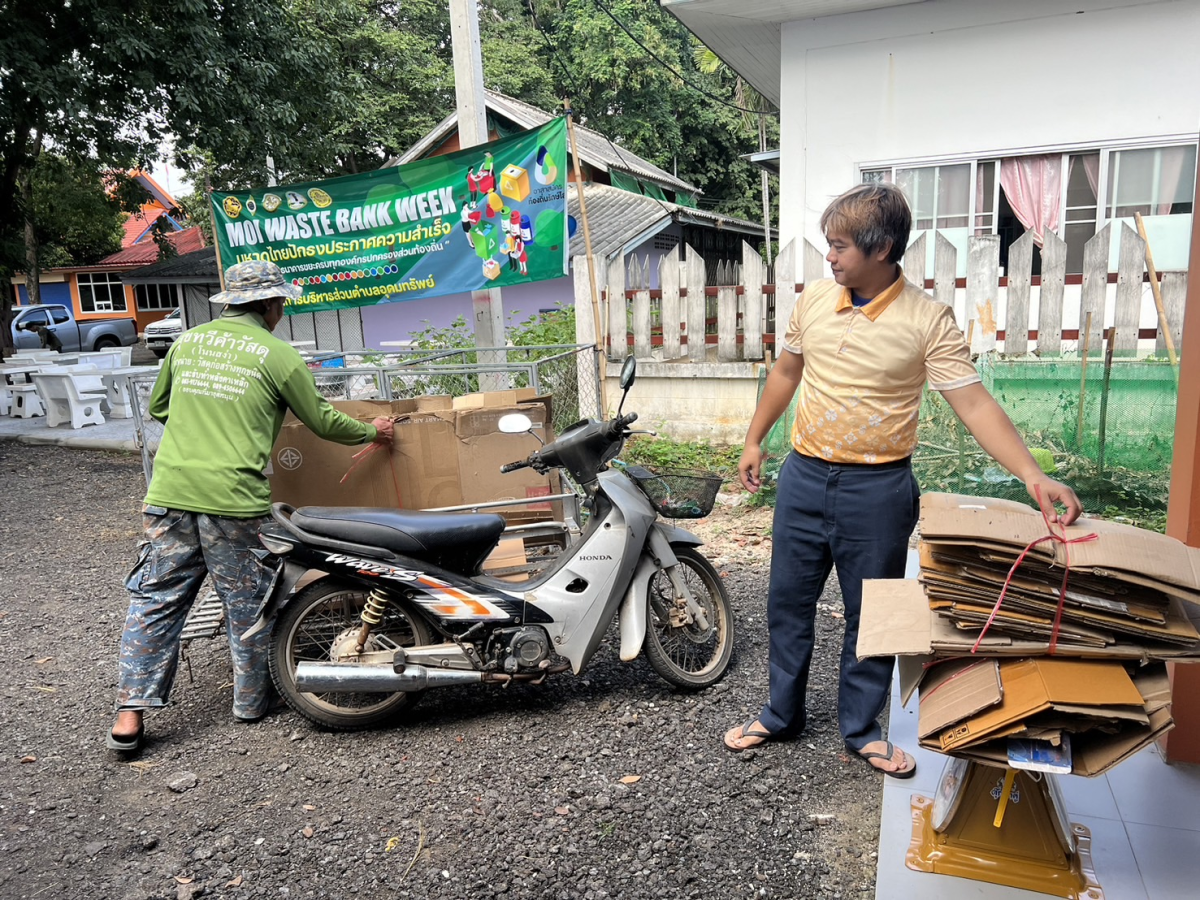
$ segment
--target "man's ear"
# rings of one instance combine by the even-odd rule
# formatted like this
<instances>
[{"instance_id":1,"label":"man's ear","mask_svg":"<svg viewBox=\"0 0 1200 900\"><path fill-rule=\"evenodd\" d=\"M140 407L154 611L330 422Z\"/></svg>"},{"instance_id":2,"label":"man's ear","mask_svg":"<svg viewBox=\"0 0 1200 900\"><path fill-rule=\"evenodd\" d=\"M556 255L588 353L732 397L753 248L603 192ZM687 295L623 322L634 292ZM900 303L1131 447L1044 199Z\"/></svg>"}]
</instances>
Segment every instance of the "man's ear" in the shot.
<instances>
[{"instance_id":1,"label":"man's ear","mask_svg":"<svg viewBox=\"0 0 1200 900\"><path fill-rule=\"evenodd\" d=\"M887 262L892 250L894 243L891 239L888 239L883 247L874 254L876 260L881 263Z\"/></svg>"}]
</instances>

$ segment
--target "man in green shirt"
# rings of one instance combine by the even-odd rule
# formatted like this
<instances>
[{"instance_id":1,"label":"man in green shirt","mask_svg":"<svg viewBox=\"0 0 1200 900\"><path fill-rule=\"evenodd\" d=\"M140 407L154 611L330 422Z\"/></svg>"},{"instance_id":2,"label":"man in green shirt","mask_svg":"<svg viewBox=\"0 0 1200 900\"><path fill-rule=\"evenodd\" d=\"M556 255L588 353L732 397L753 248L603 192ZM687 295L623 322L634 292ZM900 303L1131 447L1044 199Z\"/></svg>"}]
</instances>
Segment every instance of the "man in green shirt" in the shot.
<instances>
[{"instance_id":1,"label":"man in green shirt","mask_svg":"<svg viewBox=\"0 0 1200 900\"><path fill-rule=\"evenodd\" d=\"M252 552L260 546L257 535L270 510L270 488L264 471L288 408L318 436L346 445L374 441L391 446L393 422L381 417L366 425L334 409L319 392L305 361L293 347L270 334L283 317L285 300L297 298L303 289L287 283L275 263L252 261L230 266L225 275L226 290L210 299L225 308L219 318L187 331L172 345L150 397L149 414L166 425L144 507L145 534L136 564L125 583L132 598L120 649L116 723L107 738L107 747L124 753L139 750L143 740L143 711L166 704L175 673L183 624L207 573L223 603L234 671L233 715L241 721L256 721L266 714L272 699L265 632L248 641L240 637L253 623L271 575Z\"/></svg>"}]
</instances>

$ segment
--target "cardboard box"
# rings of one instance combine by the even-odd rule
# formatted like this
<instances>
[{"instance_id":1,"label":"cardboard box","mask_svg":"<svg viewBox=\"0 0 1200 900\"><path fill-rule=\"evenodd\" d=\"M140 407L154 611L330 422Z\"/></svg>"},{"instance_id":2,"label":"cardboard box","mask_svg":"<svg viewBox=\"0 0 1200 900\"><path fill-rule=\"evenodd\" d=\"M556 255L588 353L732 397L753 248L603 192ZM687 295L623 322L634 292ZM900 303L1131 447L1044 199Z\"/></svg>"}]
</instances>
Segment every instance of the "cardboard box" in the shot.
<instances>
[{"instance_id":1,"label":"cardboard box","mask_svg":"<svg viewBox=\"0 0 1200 900\"><path fill-rule=\"evenodd\" d=\"M527 561L524 539L518 537L501 540L496 548L483 563L483 571L510 582L519 582L528 580L529 576L528 572L506 572L507 569L524 566Z\"/></svg>"},{"instance_id":2,"label":"cardboard box","mask_svg":"<svg viewBox=\"0 0 1200 900\"><path fill-rule=\"evenodd\" d=\"M396 416L391 453L374 445L344 446L320 439L289 413L274 447L269 477L274 501L299 506L347 506L428 509L560 493L557 472L539 476L532 468L501 475L499 466L525 457L542 444L531 434L504 435L496 429L501 415L519 411L529 416L540 438L552 441L548 402L528 391L480 395L471 408L455 409L450 397L430 397L413 400L334 401L333 406L363 422L379 416ZM560 502L548 502L527 507L500 508L495 511L520 522L562 517Z\"/></svg>"},{"instance_id":3,"label":"cardboard box","mask_svg":"<svg viewBox=\"0 0 1200 900\"><path fill-rule=\"evenodd\" d=\"M501 273L501 268L498 262L494 259L488 258L483 264L482 270L485 277L490 280L494 280L498 278Z\"/></svg>"}]
</instances>

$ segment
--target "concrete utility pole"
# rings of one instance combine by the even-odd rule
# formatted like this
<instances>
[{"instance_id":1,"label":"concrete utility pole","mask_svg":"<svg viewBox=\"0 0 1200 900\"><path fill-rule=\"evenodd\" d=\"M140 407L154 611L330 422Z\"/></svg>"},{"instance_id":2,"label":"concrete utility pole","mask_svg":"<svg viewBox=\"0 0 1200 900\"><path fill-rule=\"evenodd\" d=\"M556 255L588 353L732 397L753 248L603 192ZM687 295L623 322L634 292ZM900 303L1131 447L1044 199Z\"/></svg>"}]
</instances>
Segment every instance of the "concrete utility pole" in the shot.
<instances>
[{"instance_id":1,"label":"concrete utility pole","mask_svg":"<svg viewBox=\"0 0 1200 900\"><path fill-rule=\"evenodd\" d=\"M477 0L449 0L458 128L461 149L488 142L486 109L478 19ZM475 338L477 347L503 347L506 343L503 304L500 288L472 292ZM498 354L484 354L490 359L479 358L479 362L493 362ZM497 379L485 378L490 383Z\"/></svg>"}]
</instances>

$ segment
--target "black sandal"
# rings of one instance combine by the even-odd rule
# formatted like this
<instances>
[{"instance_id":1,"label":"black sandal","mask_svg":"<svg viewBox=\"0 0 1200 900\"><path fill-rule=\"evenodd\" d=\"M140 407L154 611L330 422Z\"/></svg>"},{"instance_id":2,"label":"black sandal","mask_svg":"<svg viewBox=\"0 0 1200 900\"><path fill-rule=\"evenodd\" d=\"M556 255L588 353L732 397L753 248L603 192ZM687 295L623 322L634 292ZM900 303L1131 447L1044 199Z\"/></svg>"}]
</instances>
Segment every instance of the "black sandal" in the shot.
<instances>
[{"instance_id":1,"label":"black sandal","mask_svg":"<svg viewBox=\"0 0 1200 900\"><path fill-rule=\"evenodd\" d=\"M144 741L144 725L139 725L138 731L131 735L118 735L111 731L106 738L105 742L108 749L122 753L133 753L138 751L142 748Z\"/></svg>"}]
</instances>

